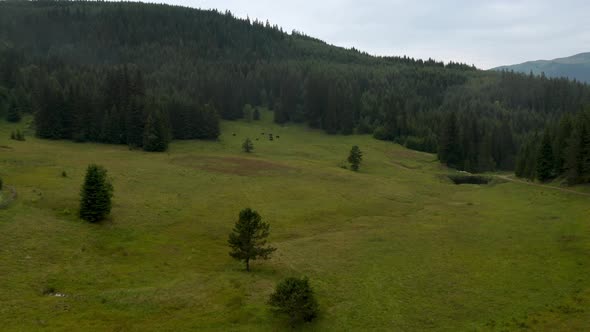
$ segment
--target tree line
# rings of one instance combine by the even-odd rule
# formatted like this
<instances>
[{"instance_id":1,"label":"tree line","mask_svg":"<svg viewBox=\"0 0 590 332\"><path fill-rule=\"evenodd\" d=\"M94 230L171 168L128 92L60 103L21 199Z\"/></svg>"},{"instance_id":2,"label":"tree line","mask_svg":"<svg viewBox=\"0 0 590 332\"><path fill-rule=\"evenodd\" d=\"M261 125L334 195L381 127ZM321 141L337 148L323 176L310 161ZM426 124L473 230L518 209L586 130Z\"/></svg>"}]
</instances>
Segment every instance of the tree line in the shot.
<instances>
[{"instance_id":1,"label":"tree line","mask_svg":"<svg viewBox=\"0 0 590 332\"><path fill-rule=\"evenodd\" d=\"M88 141L115 144L126 144L133 148L142 148L147 151L166 151L170 139L216 139L219 134L219 117L215 108L207 104L201 105L174 95L162 96L147 92L141 71L135 66L122 65L103 68L78 68L62 67L50 73L44 68L34 67L19 74L19 78L28 86L29 95L22 98L24 107L15 102L17 110L31 105L34 110L36 135L41 138L52 139L66 139L82 142Z\"/></svg>"},{"instance_id":2,"label":"tree line","mask_svg":"<svg viewBox=\"0 0 590 332\"><path fill-rule=\"evenodd\" d=\"M542 133L537 132L528 136L519 153L515 171L517 176L533 180L546 181L562 177L571 185L586 183L590 183L590 108L574 114L564 114L560 119L550 122Z\"/></svg>"}]
</instances>

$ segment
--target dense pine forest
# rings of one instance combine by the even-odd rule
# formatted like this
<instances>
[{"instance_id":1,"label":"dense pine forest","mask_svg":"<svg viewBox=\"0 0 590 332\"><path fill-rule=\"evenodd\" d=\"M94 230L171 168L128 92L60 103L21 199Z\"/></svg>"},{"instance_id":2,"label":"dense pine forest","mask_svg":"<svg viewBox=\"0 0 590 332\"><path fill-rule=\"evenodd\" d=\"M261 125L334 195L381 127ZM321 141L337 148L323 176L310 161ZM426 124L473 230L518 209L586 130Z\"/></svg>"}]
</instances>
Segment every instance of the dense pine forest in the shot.
<instances>
[{"instance_id":1,"label":"dense pine forest","mask_svg":"<svg viewBox=\"0 0 590 332\"><path fill-rule=\"evenodd\" d=\"M417 60L405 57L375 57L357 50L335 47L296 31L289 33L270 23L237 18L231 14L154 4L71 1L2 1L0 5L0 111L8 121L18 122L26 114L33 114L36 133L41 138L124 144L149 151L165 151L170 139L215 139L219 134L219 119L240 119L251 106L272 109L276 123L299 122L332 134L372 134L377 139L394 141L416 150L438 153L440 161L458 169L474 172L516 169L517 175L542 181L565 175L573 183L590 182L590 116L584 111L590 104L590 86L578 82L507 72L486 72L464 64Z\"/></svg>"}]
</instances>

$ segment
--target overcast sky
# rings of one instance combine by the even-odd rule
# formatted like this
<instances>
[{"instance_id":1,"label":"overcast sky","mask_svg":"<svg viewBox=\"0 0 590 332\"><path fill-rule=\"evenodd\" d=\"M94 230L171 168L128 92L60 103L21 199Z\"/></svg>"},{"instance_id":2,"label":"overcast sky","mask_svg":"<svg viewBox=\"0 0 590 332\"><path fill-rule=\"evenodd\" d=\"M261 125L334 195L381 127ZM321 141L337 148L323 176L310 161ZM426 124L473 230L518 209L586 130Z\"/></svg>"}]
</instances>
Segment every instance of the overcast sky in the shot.
<instances>
[{"instance_id":1,"label":"overcast sky","mask_svg":"<svg viewBox=\"0 0 590 332\"><path fill-rule=\"evenodd\" d=\"M418 58L433 58L446 61L453 60L475 65L484 69L506 64L513 64L531 60L556 58L590 51L590 0L446 0L290 0L159 0L151 2L161 2L199 8L214 8L224 11L228 9L237 16L266 20L283 27L286 31L297 30L335 45L355 48L377 55L406 55Z\"/></svg>"}]
</instances>

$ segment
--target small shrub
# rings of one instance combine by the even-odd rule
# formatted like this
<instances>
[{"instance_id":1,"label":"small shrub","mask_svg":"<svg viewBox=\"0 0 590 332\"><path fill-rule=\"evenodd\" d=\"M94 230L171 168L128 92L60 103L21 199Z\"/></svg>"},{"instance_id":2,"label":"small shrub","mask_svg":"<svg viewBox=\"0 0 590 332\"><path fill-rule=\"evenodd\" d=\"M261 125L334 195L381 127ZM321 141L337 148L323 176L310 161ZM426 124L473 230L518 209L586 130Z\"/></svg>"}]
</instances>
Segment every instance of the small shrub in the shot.
<instances>
[{"instance_id":1,"label":"small shrub","mask_svg":"<svg viewBox=\"0 0 590 332\"><path fill-rule=\"evenodd\" d=\"M42 295L49 295L57 293L57 291L55 287L53 286L47 285L43 287L41 291Z\"/></svg>"},{"instance_id":2,"label":"small shrub","mask_svg":"<svg viewBox=\"0 0 590 332\"><path fill-rule=\"evenodd\" d=\"M318 305L311 287L307 278L286 278L277 285L275 292L271 295L268 303L276 312L289 315L291 324L294 325L299 322L310 322L317 317L318 311Z\"/></svg>"}]
</instances>

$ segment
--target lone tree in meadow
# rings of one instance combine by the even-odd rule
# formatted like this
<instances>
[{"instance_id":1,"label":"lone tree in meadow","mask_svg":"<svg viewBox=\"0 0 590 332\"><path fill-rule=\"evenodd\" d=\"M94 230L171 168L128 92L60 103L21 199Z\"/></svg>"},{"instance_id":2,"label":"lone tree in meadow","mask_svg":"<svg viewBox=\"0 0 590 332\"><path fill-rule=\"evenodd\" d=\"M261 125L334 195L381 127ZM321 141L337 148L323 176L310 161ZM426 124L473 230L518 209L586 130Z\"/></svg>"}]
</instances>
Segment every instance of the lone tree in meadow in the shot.
<instances>
[{"instance_id":1,"label":"lone tree in meadow","mask_svg":"<svg viewBox=\"0 0 590 332\"><path fill-rule=\"evenodd\" d=\"M348 159L348 161L351 165L351 169L354 171L358 171L361 163L362 161L362 153L358 146L353 146L350 152Z\"/></svg>"},{"instance_id":2,"label":"lone tree in meadow","mask_svg":"<svg viewBox=\"0 0 590 332\"><path fill-rule=\"evenodd\" d=\"M255 211L249 208L240 211L239 218L234 227L232 233L230 233L228 242L231 249L230 256L240 261L244 261L246 265L246 270L250 272L249 260L264 259L269 259L271 254L277 249L266 245L270 225L262 221L261 216Z\"/></svg>"},{"instance_id":3,"label":"lone tree in meadow","mask_svg":"<svg viewBox=\"0 0 590 332\"><path fill-rule=\"evenodd\" d=\"M107 177L107 171L101 166L93 164L88 166L84 184L81 191L80 212L80 217L85 220L91 222L98 222L104 219L111 211L111 200L113 193L113 187Z\"/></svg>"},{"instance_id":4,"label":"lone tree in meadow","mask_svg":"<svg viewBox=\"0 0 590 332\"><path fill-rule=\"evenodd\" d=\"M247 139L243 142L242 147L243 151L247 153L251 153L254 149L254 146L252 141L248 138L245 138Z\"/></svg>"},{"instance_id":5,"label":"lone tree in meadow","mask_svg":"<svg viewBox=\"0 0 590 332\"><path fill-rule=\"evenodd\" d=\"M289 315L291 326L301 321L308 322L312 321L318 315L318 305L311 287L307 278L295 278L291 277L283 280L276 286L275 292L271 295L268 303L273 309L276 312Z\"/></svg>"}]
</instances>

